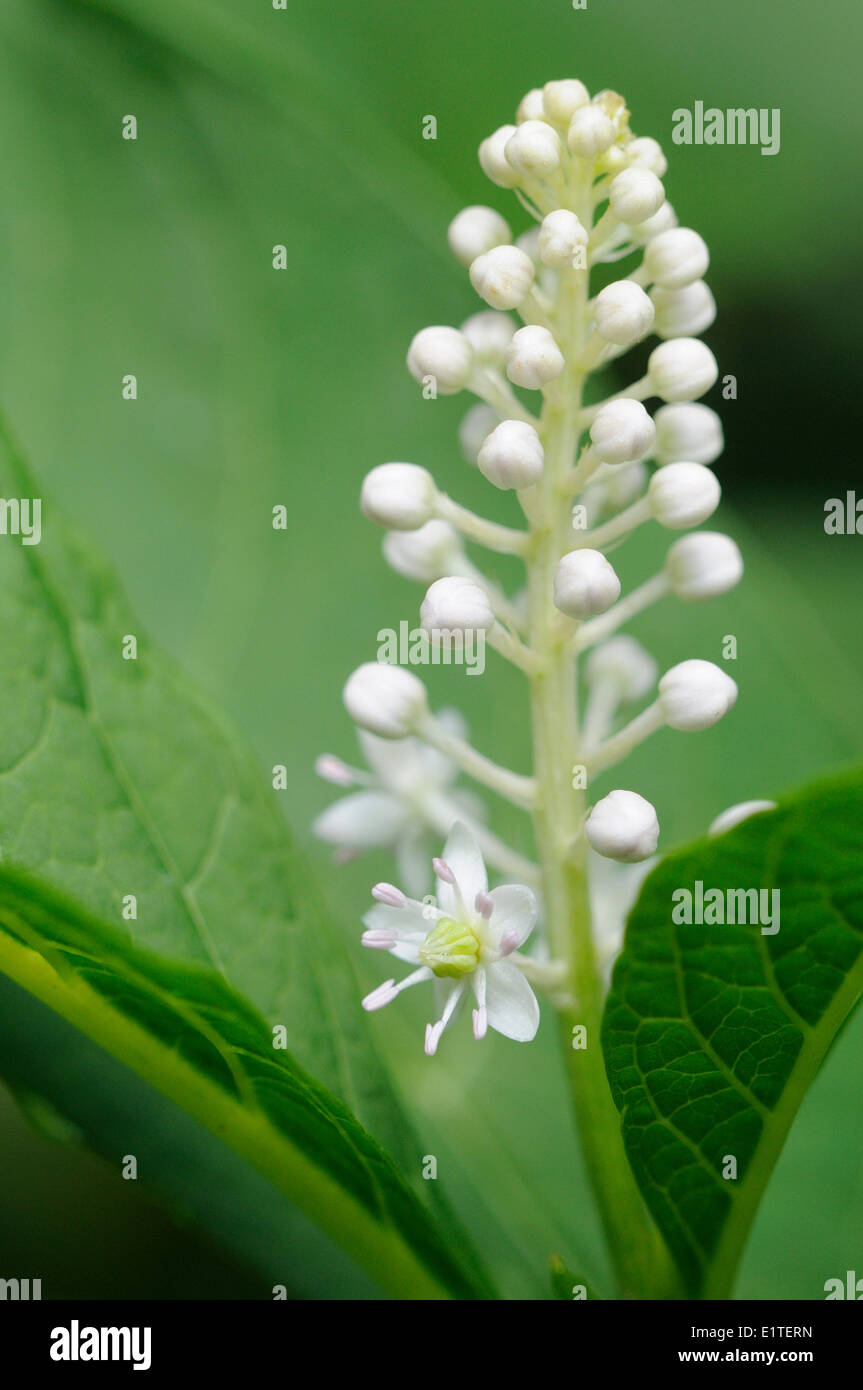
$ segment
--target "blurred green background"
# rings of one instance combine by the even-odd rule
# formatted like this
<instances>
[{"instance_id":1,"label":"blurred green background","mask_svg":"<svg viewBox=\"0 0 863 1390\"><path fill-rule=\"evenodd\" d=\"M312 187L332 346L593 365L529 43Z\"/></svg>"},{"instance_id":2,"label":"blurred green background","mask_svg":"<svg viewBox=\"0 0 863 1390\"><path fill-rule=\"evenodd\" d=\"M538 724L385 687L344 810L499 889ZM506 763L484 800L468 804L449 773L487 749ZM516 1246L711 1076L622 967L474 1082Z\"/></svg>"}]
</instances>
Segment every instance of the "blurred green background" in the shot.
<instances>
[{"instance_id":1,"label":"blurred green background","mask_svg":"<svg viewBox=\"0 0 863 1390\"><path fill-rule=\"evenodd\" d=\"M3 0L0 25L0 400L55 505L92 536L115 563L143 625L231 712L267 768L288 765L284 812L320 874L350 939L381 861L334 872L307 827L332 794L312 773L317 750L356 754L338 694L347 672L373 653L376 630L415 617L419 595L380 564L379 537L357 514L362 474L386 458L420 461L458 498L507 519L507 505L461 462L454 436L466 399L421 400L403 365L409 337L428 322L458 323L480 306L445 246L446 223L465 202L491 202L522 231L527 218L479 173L474 151L529 87L566 75L625 93L636 133L655 135L671 157L666 186L680 218L707 238L720 319L707 337L739 397L717 404L726 426L723 520L744 547L748 579L729 599L674 615L659 609L636 628L666 665L690 655L718 659L723 636L737 636L740 703L721 727L696 739L665 733L632 760L630 783L658 804L666 847L697 834L731 801L771 795L861 756L861 538L824 536L824 500L860 485L859 294L863 108L854 58L863 36L858 0L832 0L804 11L777 0L727 0L720 8L668 0L592 0L579 12L566 0L292 1L284 12L258 0ZM604 1274L575 1156L550 1026L533 1049L455 1039L435 1068L421 1056L422 1002L370 1021L413 1106L447 1193L476 1232L510 1296L543 1297L550 1251ZM7 1098L0 1099L0 1275L38 1266L48 1296L190 1296L189 1269L202 1271L194 1296L258 1296L270 1273L236 1264L96 1159L36 1137ZM749 1298L812 1298L863 1257L863 1017L846 1029L800 1116L758 1220L738 1289ZM435 700L462 703L486 751L523 768L528 735L520 679L497 666L480 682L455 674L430 681ZM782 146L774 159L751 147L675 148L670 139L673 109L694 104L781 108ZM647 575L665 545L650 535L620 557L625 582ZM288 531L272 531L273 505L288 507ZM120 139L124 115L138 117L138 140ZM120 398L125 374L138 376L138 400ZM288 247L288 270L272 270L274 245ZM422 140L424 115L437 116L438 140ZM523 833L504 811L498 824Z\"/></svg>"}]
</instances>

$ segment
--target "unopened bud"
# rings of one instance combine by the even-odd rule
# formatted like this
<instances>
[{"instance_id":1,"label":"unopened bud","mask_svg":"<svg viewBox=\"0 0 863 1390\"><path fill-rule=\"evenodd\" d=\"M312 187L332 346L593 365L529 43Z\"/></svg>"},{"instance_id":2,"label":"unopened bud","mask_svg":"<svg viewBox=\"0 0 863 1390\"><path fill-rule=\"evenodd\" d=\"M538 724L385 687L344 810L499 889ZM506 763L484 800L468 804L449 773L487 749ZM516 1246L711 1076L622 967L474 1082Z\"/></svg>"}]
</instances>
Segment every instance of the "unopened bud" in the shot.
<instances>
[{"instance_id":1,"label":"unopened bud","mask_svg":"<svg viewBox=\"0 0 863 1390\"><path fill-rule=\"evenodd\" d=\"M528 325L517 331L512 340L507 356L507 375L514 384L530 389L539 389L562 373L565 366L563 355L549 330L537 325Z\"/></svg>"},{"instance_id":2,"label":"unopened bud","mask_svg":"<svg viewBox=\"0 0 863 1390\"><path fill-rule=\"evenodd\" d=\"M718 506L721 495L720 485L714 473L704 465L688 462L678 462L659 469L652 475L647 493L653 517L669 529L683 529L699 525L711 516Z\"/></svg>"},{"instance_id":3,"label":"unopened bud","mask_svg":"<svg viewBox=\"0 0 863 1390\"><path fill-rule=\"evenodd\" d=\"M706 392L715 384L718 376L718 368L715 357L708 347L698 339L686 337L671 339L659 345L653 352L648 361L648 374L651 384L657 395L669 402L692 401Z\"/></svg>"},{"instance_id":4,"label":"unopened bud","mask_svg":"<svg viewBox=\"0 0 863 1390\"><path fill-rule=\"evenodd\" d=\"M589 843L594 850L605 857L625 863L640 862L652 856L656 851L660 829L655 809L652 804L635 792L619 789L613 791L596 803L586 820L585 831Z\"/></svg>"},{"instance_id":5,"label":"unopened bud","mask_svg":"<svg viewBox=\"0 0 863 1390\"><path fill-rule=\"evenodd\" d=\"M711 727L731 709L736 701L738 692L736 682L714 664L703 660L693 659L678 664L665 673L659 681L659 702L666 721L671 728L682 731L700 731Z\"/></svg>"},{"instance_id":6,"label":"unopened bud","mask_svg":"<svg viewBox=\"0 0 863 1390\"><path fill-rule=\"evenodd\" d=\"M472 286L482 298L496 310L513 309L522 303L532 286L535 273L534 263L523 251L515 246L497 246L479 257L471 264L469 273Z\"/></svg>"},{"instance_id":7,"label":"unopened bud","mask_svg":"<svg viewBox=\"0 0 863 1390\"><path fill-rule=\"evenodd\" d=\"M456 394L467 385L473 368L473 355L469 344L455 328L444 326L430 326L417 333L410 344L407 356L407 365L414 378L421 383L428 377L433 377L440 395Z\"/></svg>"},{"instance_id":8,"label":"unopened bud","mask_svg":"<svg viewBox=\"0 0 863 1390\"><path fill-rule=\"evenodd\" d=\"M586 548L573 551L563 556L558 565L554 580L554 603L559 610L571 618L582 620L604 613L619 598L621 590L620 580L609 562L601 552Z\"/></svg>"},{"instance_id":9,"label":"unopened bud","mask_svg":"<svg viewBox=\"0 0 863 1390\"><path fill-rule=\"evenodd\" d=\"M598 294L594 303L594 317L597 331L604 340L627 348L644 336L652 326L655 310L651 299L639 286L628 280L621 280L609 284Z\"/></svg>"},{"instance_id":10,"label":"unopened bud","mask_svg":"<svg viewBox=\"0 0 863 1390\"><path fill-rule=\"evenodd\" d=\"M644 264L650 281L668 289L680 289L704 277L709 265L709 251L703 239L693 229L676 227L666 231L651 240L645 251Z\"/></svg>"},{"instance_id":11,"label":"unopened bud","mask_svg":"<svg viewBox=\"0 0 863 1390\"><path fill-rule=\"evenodd\" d=\"M358 726L384 738L402 738L410 734L427 707L426 691L422 683L414 674L399 667L370 661L354 671L344 686L343 698L348 714Z\"/></svg>"},{"instance_id":12,"label":"unopened bud","mask_svg":"<svg viewBox=\"0 0 863 1390\"><path fill-rule=\"evenodd\" d=\"M665 190L659 178L648 169L635 166L623 171L613 179L609 189L609 201L611 212L618 221L630 225L636 225L643 222L658 212L665 200Z\"/></svg>"},{"instance_id":13,"label":"unopened bud","mask_svg":"<svg viewBox=\"0 0 863 1390\"><path fill-rule=\"evenodd\" d=\"M449 225L447 236L451 252L463 266L468 267L475 259L495 246L511 242L511 231L505 219L495 210L485 206L472 205L459 212Z\"/></svg>"},{"instance_id":14,"label":"unopened bud","mask_svg":"<svg viewBox=\"0 0 863 1390\"><path fill-rule=\"evenodd\" d=\"M385 463L371 470L363 482L359 506L365 516L377 524L392 530L415 530L425 524L432 516L438 491L431 476L423 467L408 463Z\"/></svg>"},{"instance_id":15,"label":"unopened bud","mask_svg":"<svg viewBox=\"0 0 863 1390\"><path fill-rule=\"evenodd\" d=\"M487 631L494 625L495 617L486 592L473 580L459 576L448 576L435 581L429 588L421 606L420 617L421 625L426 632L468 632Z\"/></svg>"},{"instance_id":16,"label":"unopened bud","mask_svg":"<svg viewBox=\"0 0 863 1390\"><path fill-rule=\"evenodd\" d=\"M662 465L684 460L712 464L721 455L724 445L722 425L719 416L709 407L697 402L685 402L662 406L655 414L656 438L656 459Z\"/></svg>"},{"instance_id":17,"label":"unopened bud","mask_svg":"<svg viewBox=\"0 0 863 1390\"><path fill-rule=\"evenodd\" d=\"M535 484L543 473L544 451L536 430L528 423L515 420L505 420L496 427L484 442L479 451L477 461L480 470L487 479L500 489L523 489Z\"/></svg>"},{"instance_id":18,"label":"unopened bud","mask_svg":"<svg viewBox=\"0 0 863 1390\"><path fill-rule=\"evenodd\" d=\"M698 601L719 596L733 588L741 579L744 566L739 548L731 538L721 533L697 531L678 540L671 546L666 557L665 568L674 594L685 601Z\"/></svg>"}]
</instances>

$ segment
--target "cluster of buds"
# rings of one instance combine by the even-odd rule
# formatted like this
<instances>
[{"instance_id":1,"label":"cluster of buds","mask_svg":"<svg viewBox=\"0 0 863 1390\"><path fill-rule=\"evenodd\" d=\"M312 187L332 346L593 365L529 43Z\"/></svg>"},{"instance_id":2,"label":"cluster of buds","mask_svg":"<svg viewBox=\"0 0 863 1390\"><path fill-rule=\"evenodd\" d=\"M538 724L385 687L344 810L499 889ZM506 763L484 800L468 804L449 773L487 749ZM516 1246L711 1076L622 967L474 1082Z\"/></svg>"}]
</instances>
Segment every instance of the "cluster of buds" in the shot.
<instances>
[{"instance_id":1,"label":"cluster of buds","mask_svg":"<svg viewBox=\"0 0 863 1390\"><path fill-rule=\"evenodd\" d=\"M422 681L410 670L372 662L352 673L343 698L372 759L372 776L326 759L321 770L333 780L366 785L318 819L318 832L348 852L374 845L395 847L416 898L379 884L364 941L418 967L399 986L390 980L365 1001L370 1009L388 1002L406 985L428 979L451 981L439 1020L428 1027L427 1050L433 1052L468 983L474 988L476 1037L491 1023L513 1038L532 1037L538 1016L527 980L559 990L567 971L566 923L552 920L562 901L561 875L573 860L590 873L596 855L623 865L643 864L655 854L660 830L656 810L640 793L619 786L589 806L591 786L661 726L686 732L708 729L733 706L738 692L733 679L708 660L684 660L660 676L651 655L621 628L667 594L690 604L724 594L742 577L742 556L731 537L699 528L714 514L722 491L712 468L723 448L721 423L713 410L697 401L718 380L716 358L697 336L712 324L716 305L705 281L709 252L698 232L679 225L662 183L667 161L655 139L633 136L624 99L610 90L591 97L581 81L564 79L530 91L518 107L515 122L496 131L479 145L479 164L496 187L513 191L534 225L515 239L506 218L489 206L470 206L449 225L448 244L484 305L460 326L434 325L417 332L406 355L409 372L433 396L468 392L477 398L459 429L461 451L495 489L514 493L526 524L511 528L470 511L441 490L426 467L392 461L371 469L361 488L361 511L384 530L383 555L396 572L427 587L419 618L428 634L481 632L495 651L525 672L530 685L536 763L529 776L502 767L475 749L450 715L432 713ZM534 815L538 864L496 838L472 795L453 786L459 771ZM610 552L648 522L684 535L672 540L661 569L624 595ZM466 895L448 858L431 861L446 904L431 920L418 903L425 884L418 846L429 833L453 840L472 894ZM653 333L660 340L648 356L645 374L609 396L585 388L592 377ZM468 544L517 558L526 568L527 588L508 595L469 555ZM603 967L619 947L625 902L608 890L618 923L594 925L594 956ZM544 920L546 943L533 957L518 950L537 919ZM517 875L522 882L488 891L478 855L499 875ZM584 767L589 799L569 778L573 766ZM647 705L627 719L627 707ZM592 273L604 284L591 292Z\"/></svg>"}]
</instances>

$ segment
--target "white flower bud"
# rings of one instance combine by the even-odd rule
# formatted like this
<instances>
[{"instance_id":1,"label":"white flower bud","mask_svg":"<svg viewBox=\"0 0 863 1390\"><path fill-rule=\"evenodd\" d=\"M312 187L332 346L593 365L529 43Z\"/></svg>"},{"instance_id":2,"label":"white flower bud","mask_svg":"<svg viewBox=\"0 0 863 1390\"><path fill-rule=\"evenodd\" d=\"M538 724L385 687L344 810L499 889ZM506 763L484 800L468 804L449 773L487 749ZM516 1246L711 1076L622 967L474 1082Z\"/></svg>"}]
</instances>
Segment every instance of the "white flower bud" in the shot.
<instances>
[{"instance_id":1,"label":"white flower bud","mask_svg":"<svg viewBox=\"0 0 863 1390\"><path fill-rule=\"evenodd\" d=\"M539 261L539 227L534 225L519 236L515 243L519 249L529 256L536 266Z\"/></svg>"},{"instance_id":2,"label":"white flower bud","mask_svg":"<svg viewBox=\"0 0 863 1390\"><path fill-rule=\"evenodd\" d=\"M519 104L516 114L516 122L520 124L529 120L542 120L545 115L543 89L535 88L527 92Z\"/></svg>"},{"instance_id":3,"label":"white flower bud","mask_svg":"<svg viewBox=\"0 0 863 1390\"><path fill-rule=\"evenodd\" d=\"M655 414L656 438L656 459L662 465L684 460L710 465L721 455L724 445L722 425L719 416L709 407L697 402L686 402L662 406Z\"/></svg>"},{"instance_id":4,"label":"white flower bud","mask_svg":"<svg viewBox=\"0 0 863 1390\"><path fill-rule=\"evenodd\" d=\"M568 127L567 142L570 151L584 159L593 160L609 148L615 141L615 126L608 116L600 107L589 105L581 108L575 112Z\"/></svg>"},{"instance_id":5,"label":"white flower bud","mask_svg":"<svg viewBox=\"0 0 863 1390\"><path fill-rule=\"evenodd\" d=\"M369 662L361 666L348 678L343 691L343 701L350 717L358 726L383 738L403 738L410 734L427 707L426 691L421 681L412 673L400 667L376 662Z\"/></svg>"},{"instance_id":6,"label":"white flower bud","mask_svg":"<svg viewBox=\"0 0 863 1390\"><path fill-rule=\"evenodd\" d=\"M505 156L519 176L541 179L553 173L560 165L562 153L560 138L554 128L542 120L527 120L517 127L505 145Z\"/></svg>"},{"instance_id":7,"label":"white flower bud","mask_svg":"<svg viewBox=\"0 0 863 1390\"><path fill-rule=\"evenodd\" d=\"M499 187L513 189L519 181L519 175L506 158L505 149L508 141L517 129L515 125L504 125L480 143L478 155L480 165L487 177Z\"/></svg>"},{"instance_id":8,"label":"white flower bud","mask_svg":"<svg viewBox=\"0 0 863 1390\"><path fill-rule=\"evenodd\" d=\"M428 584L436 579L452 572L463 552L460 536L449 523L439 519L432 519L415 531L388 531L383 540L383 551L386 561L394 571L408 579Z\"/></svg>"},{"instance_id":9,"label":"white flower bud","mask_svg":"<svg viewBox=\"0 0 863 1390\"><path fill-rule=\"evenodd\" d=\"M738 690L735 681L713 663L697 659L691 659L678 664L666 672L659 681L659 702L667 724L672 728L682 731L700 731L711 727L732 708L737 698Z\"/></svg>"},{"instance_id":10,"label":"white flower bud","mask_svg":"<svg viewBox=\"0 0 863 1390\"><path fill-rule=\"evenodd\" d=\"M463 458L472 465L476 465L479 450L488 435L500 421L499 413L483 401L470 408L463 418L459 428L458 436Z\"/></svg>"},{"instance_id":11,"label":"white flower bud","mask_svg":"<svg viewBox=\"0 0 863 1390\"><path fill-rule=\"evenodd\" d=\"M414 378L421 383L428 377L433 377L439 393L443 395L455 394L467 386L473 367L473 356L470 346L458 330L447 326L430 326L417 333L412 340L407 355L407 365Z\"/></svg>"},{"instance_id":12,"label":"white flower bud","mask_svg":"<svg viewBox=\"0 0 863 1390\"><path fill-rule=\"evenodd\" d=\"M546 119L557 125L566 128L575 112L586 105L590 100L589 92L583 83L575 78L547 82L542 91L543 108Z\"/></svg>"},{"instance_id":13,"label":"white flower bud","mask_svg":"<svg viewBox=\"0 0 863 1390\"><path fill-rule=\"evenodd\" d=\"M757 814L767 811L776 809L776 803L768 800L750 800L732 806L728 808L713 820L708 829L708 836L712 838L725 833L744 821Z\"/></svg>"},{"instance_id":14,"label":"white flower bud","mask_svg":"<svg viewBox=\"0 0 863 1390\"><path fill-rule=\"evenodd\" d=\"M569 617L580 620L596 616L606 611L620 597L621 583L611 564L601 552L590 549L578 549L563 556L558 565L554 580L554 602L556 607Z\"/></svg>"},{"instance_id":15,"label":"white flower bud","mask_svg":"<svg viewBox=\"0 0 863 1390\"><path fill-rule=\"evenodd\" d=\"M669 529L683 529L699 525L714 513L721 496L721 487L714 473L704 465L691 462L678 462L658 469L651 478L648 490L648 497L653 517Z\"/></svg>"},{"instance_id":16,"label":"white flower bud","mask_svg":"<svg viewBox=\"0 0 863 1390\"><path fill-rule=\"evenodd\" d=\"M594 96L593 105L604 111L613 122L616 132L622 132L628 136L628 125L629 113L627 109L625 98L619 93L611 89L603 89Z\"/></svg>"},{"instance_id":17,"label":"white flower bud","mask_svg":"<svg viewBox=\"0 0 863 1390\"><path fill-rule=\"evenodd\" d=\"M645 463L640 460L620 467L614 467L607 476L600 476L597 486L601 487L604 506L607 510L617 511L643 495L648 475Z\"/></svg>"},{"instance_id":18,"label":"white flower bud","mask_svg":"<svg viewBox=\"0 0 863 1390\"><path fill-rule=\"evenodd\" d=\"M704 277L709 265L709 252L705 242L698 233L688 228L674 227L653 238L649 243L644 253L644 265L650 281L666 289L680 289Z\"/></svg>"},{"instance_id":19,"label":"white flower bud","mask_svg":"<svg viewBox=\"0 0 863 1390\"><path fill-rule=\"evenodd\" d=\"M699 340L691 337L684 337L665 341L653 351L648 361L648 374L655 393L667 402L692 401L710 389L718 378L718 368L715 357L709 348Z\"/></svg>"},{"instance_id":20,"label":"white flower bud","mask_svg":"<svg viewBox=\"0 0 863 1390\"><path fill-rule=\"evenodd\" d=\"M722 595L739 583L743 573L743 561L739 548L731 538L721 533L698 531L677 540L669 549L665 562L665 570L675 595L686 601L697 601Z\"/></svg>"},{"instance_id":21,"label":"white flower bud","mask_svg":"<svg viewBox=\"0 0 863 1390\"><path fill-rule=\"evenodd\" d=\"M618 144L614 144L602 155L597 158L596 165L597 170L612 177L630 165L624 147Z\"/></svg>"},{"instance_id":22,"label":"white flower bud","mask_svg":"<svg viewBox=\"0 0 863 1390\"><path fill-rule=\"evenodd\" d=\"M471 264L469 272L471 283L479 295L496 310L513 309L520 305L532 287L535 274L534 263L525 252L514 246L497 246L479 257Z\"/></svg>"},{"instance_id":23,"label":"white flower bud","mask_svg":"<svg viewBox=\"0 0 863 1390\"><path fill-rule=\"evenodd\" d=\"M650 802L632 791L617 789L603 798L592 808L585 825L585 833L592 848L602 856L625 863L639 862L652 856L656 851L660 829L655 809Z\"/></svg>"},{"instance_id":24,"label":"white flower bud","mask_svg":"<svg viewBox=\"0 0 863 1390\"><path fill-rule=\"evenodd\" d=\"M589 237L587 231L575 213L565 209L559 209L549 213L544 219L538 232L538 248L540 258L545 265L558 269L573 267L576 258L586 251Z\"/></svg>"},{"instance_id":25,"label":"white flower bud","mask_svg":"<svg viewBox=\"0 0 863 1390\"><path fill-rule=\"evenodd\" d=\"M507 356L507 375L514 384L530 389L538 389L561 374L565 366L564 358L550 331L538 325L528 325L517 331L512 339Z\"/></svg>"},{"instance_id":26,"label":"white flower bud","mask_svg":"<svg viewBox=\"0 0 863 1390\"><path fill-rule=\"evenodd\" d=\"M460 331L472 348L478 362L502 366L505 360L506 352L516 328L515 322L506 314L491 310L485 310L473 315L461 325Z\"/></svg>"},{"instance_id":27,"label":"white flower bud","mask_svg":"<svg viewBox=\"0 0 863 1390\"><path fill-rule=\"evenodd\" d=\"M451 252L462 265L467 267L478 257L494 247L511 241L511 231L505 219L496 211L486 206L474 205L460 211L449 225L447 236Z\"/></svg>"},{"instance_id":28,"label":"white flower bud","mask_svg":"<svg viewBox=\"0 0 863 1390\"><path fill-rule=\"evenodd\" d=\"M593 451L600 460L612 466L636 461L649 456L653 449L656 433L653 421L642 403L628 398L622 398L608 402L598 411L590 428L590 435Z\"/></svg>"},{"instance_id":29,"label":"white flower bud","mask_svg":"<svg viewBox=\"0 0 863 1390\"><path fill-rule=\"evenodd\" d=\"M662 338L666 339L679 336L696 336L711 326L716 317L716 304L711 291L704 281L699 280L681 289L668 289L655 285L649 294L655 308L654 331Z\"/></svg>"},{"instance_id":30,"label":"white flower bud","mask_svg":"<svg viewBox=\"0 0 863 1390\"><path fill-rule=\"evenodd\" d=\"M631 229L632 235L631 239L640 245L644 245L662 233L677 226L677 216L671 204L667 200L655 214L636 227Z\"/></svg>"},{"instance_id":31,"label":"white flower bud","mask_svg":"<svg viewBox=\"0 0 863 1390\"><path fill-rule=\"evenodd\" d=\"M651 137L641 137L633 140L626 149L634 166L646 168L661 179L667 171L668 165L667 160L658 142Z\"/></svg>"},{"instance_id":32,"label":"white flower bud","mask_svg":"<svg viewBox=\"0 0 863 1390\"><path fill-rule=\"evenodd\" d=\"M478 453L477 463L481 472L492 484L503 490L526 488L536 483L542 475L544 460L544 451L536 430L528 423L515 420L504 420L492 432L484 442Z\"/></svg>"},{"instance_id":33,"label":"white flower bud","mask_svg":"<svg viewBox=\"0 0 863 1390\"><path fill-rule=\"evenodd\" d=\"M609 189L609 201L611 212L618 221L628 225L636 225L653 216L661 207L665 200L665 191L661 182L650 170L635 166L623 171L613 179Z\"/></svg>"},{"instance_id":34,"label":"white flower bud","mask_svg":"<svg viewBox=\"0 0 863 1390\"><path fill-rule=\"evenodd\" d=\"M600 291L594 302L594 319L597 331L604 340L626 348L642 338L651 327L655 312L653 303L644 290L630 280L620 280L610 284Z\"/></svg>"},{"instance_id":35,"label":"white flower bud","mask_svg":"<svg viewBox=\"0 0 863 1390\"><path fill-rule=\"evenodd\" d=\"M377 466L368 473L362 485L360 501L361 510L366 517L377 524L393 530L416 530L432 517L437 491L430 473L422 467L408 463L392 462Z\"/></svg>"},{"instance_id":36,"label":"white flower bud","mask_svg":"<svg viewBox=\"0 0 863 1390\"><path fill-rule=\"evenodd\" d=\"M628 635L617 635L598 645L590 654L587 661L587 679L592 684L609 681L618 688L622 700L632 702L643 698L656 684L658 668L654 659L640 643Z\"/></svg>"},{"instance_id":37,"label":"white flower bud","mask_svg":"<svg viewBox=\"0 0 863 1390\"><path fill-rule=\"evenodd\" d=\"M429 588L421 606L420 615L421 625L426 632L468 632L487 631L494 625L495 618L487 593L474 580L459 576L449 576L437 580Z\"/></svg>"}]
</instances>

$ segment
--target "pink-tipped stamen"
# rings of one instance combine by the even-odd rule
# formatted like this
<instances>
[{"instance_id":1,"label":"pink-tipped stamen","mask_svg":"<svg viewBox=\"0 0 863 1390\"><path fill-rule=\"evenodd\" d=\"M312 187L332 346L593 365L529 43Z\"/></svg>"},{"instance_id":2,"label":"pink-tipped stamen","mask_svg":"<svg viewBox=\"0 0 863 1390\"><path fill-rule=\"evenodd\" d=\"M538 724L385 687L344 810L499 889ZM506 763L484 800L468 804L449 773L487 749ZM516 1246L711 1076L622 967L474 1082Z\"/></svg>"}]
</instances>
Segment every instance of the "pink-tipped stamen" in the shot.
<instances>
[{"instance_id":1,"label":"pink-tipped stamen","mask_svg":"<svg viewBox=\"0 0 863 1390\"><path fill-rule=\"evenodd\" d=\"M362 1000L362 1007L367 1011L374 1011L387 1005L397 997L399 991L395 986L395 979L390 979L379 986Z\"/></svg>"},{"instance_id":2,"label":"pink-tipped stamen","mask_svg":"<svg viewBox=\"0 0 863 1390\"><path fill-rule=\"evenodd\" d=\"M356 772L339 758L329 753L321 754L315 761L315 773L324 780L332 784L347 787L355 785L358 779Z\"/></svg>"},{"instance_id":3,"label":"pink-tipped stamen","mask_svg":"<svg viewBox=\"0 0 863 1390\"><path fill-rule=\"evenodd\" d=\"M395 945L398 938L395 932L384 929L371 929L364 932L361 939L361 944L366 947L377 949L389 950Z\"/></svg>"},{"instance_id":4,"label":"pink-tipped stamen","mask_svg":"<svg viewBox=\"0 0 863 1390\"><path fill-rule=\"evenodd\" d=\"M407 902L405 894L395 886L386 882L381 882L372 887L371 894L376 901L395 908L403 908Z\"/></svg>"},{"instance_id":5,"label":"pink-tipped stamen","mask_svg":"<svg viewBox=\"0 0 863 1390\"><path fill-rule=\"evenodd\" d=\"M443 1022L439 1022L433 1025L428 1023L426 1027L424 1049L426 1056L430 1057L435 1056L444 1027Z\"/></svg>"},{"instance_id":6,"label":"pink-tipped stamen","mask_svg":"<svg viewBox=\"0 0 863 1390\"><path fill-rule=\"evenodd\" d=\"M332 857L335 864L341 867L353 862L360 857L361 851L355 847L343 846L334 850Z\"/></svg>"},{"instance_id":7,"label":"pink-tipped stamen","mask_svg":"<svg viewBox=\"0 0 863 1390\"><path fill-rule=\"evenodd\" d=\"M501 956L506 956L517 950L520 944L520 939L519 934L515 929L510 929L503 934L500 940L498 948Z\"/></svg>"},{"instance_id":8,"label":"pink-tipped stamen","mask_svg":"<svg viewBox=\"0 0 863 1390\"><path fill-rule=\"evenodd\" d=\"M485 920L489 920L492 916L494 905L493 900L487 892L481 891L476 894L475 903L476 909Z\"/></svg>"},{"instance_id":9,"label":"pink-tipped stamen","mask_svg":"<svg viewBox=\"0 0 863 1390\"><path fill-rule=\"evenodd\" d=\"M455 884L455 877L449 865L442 858L436 858L432 860L435 874L441 881L451 885Z\"/></svg>"}]
</instances>

